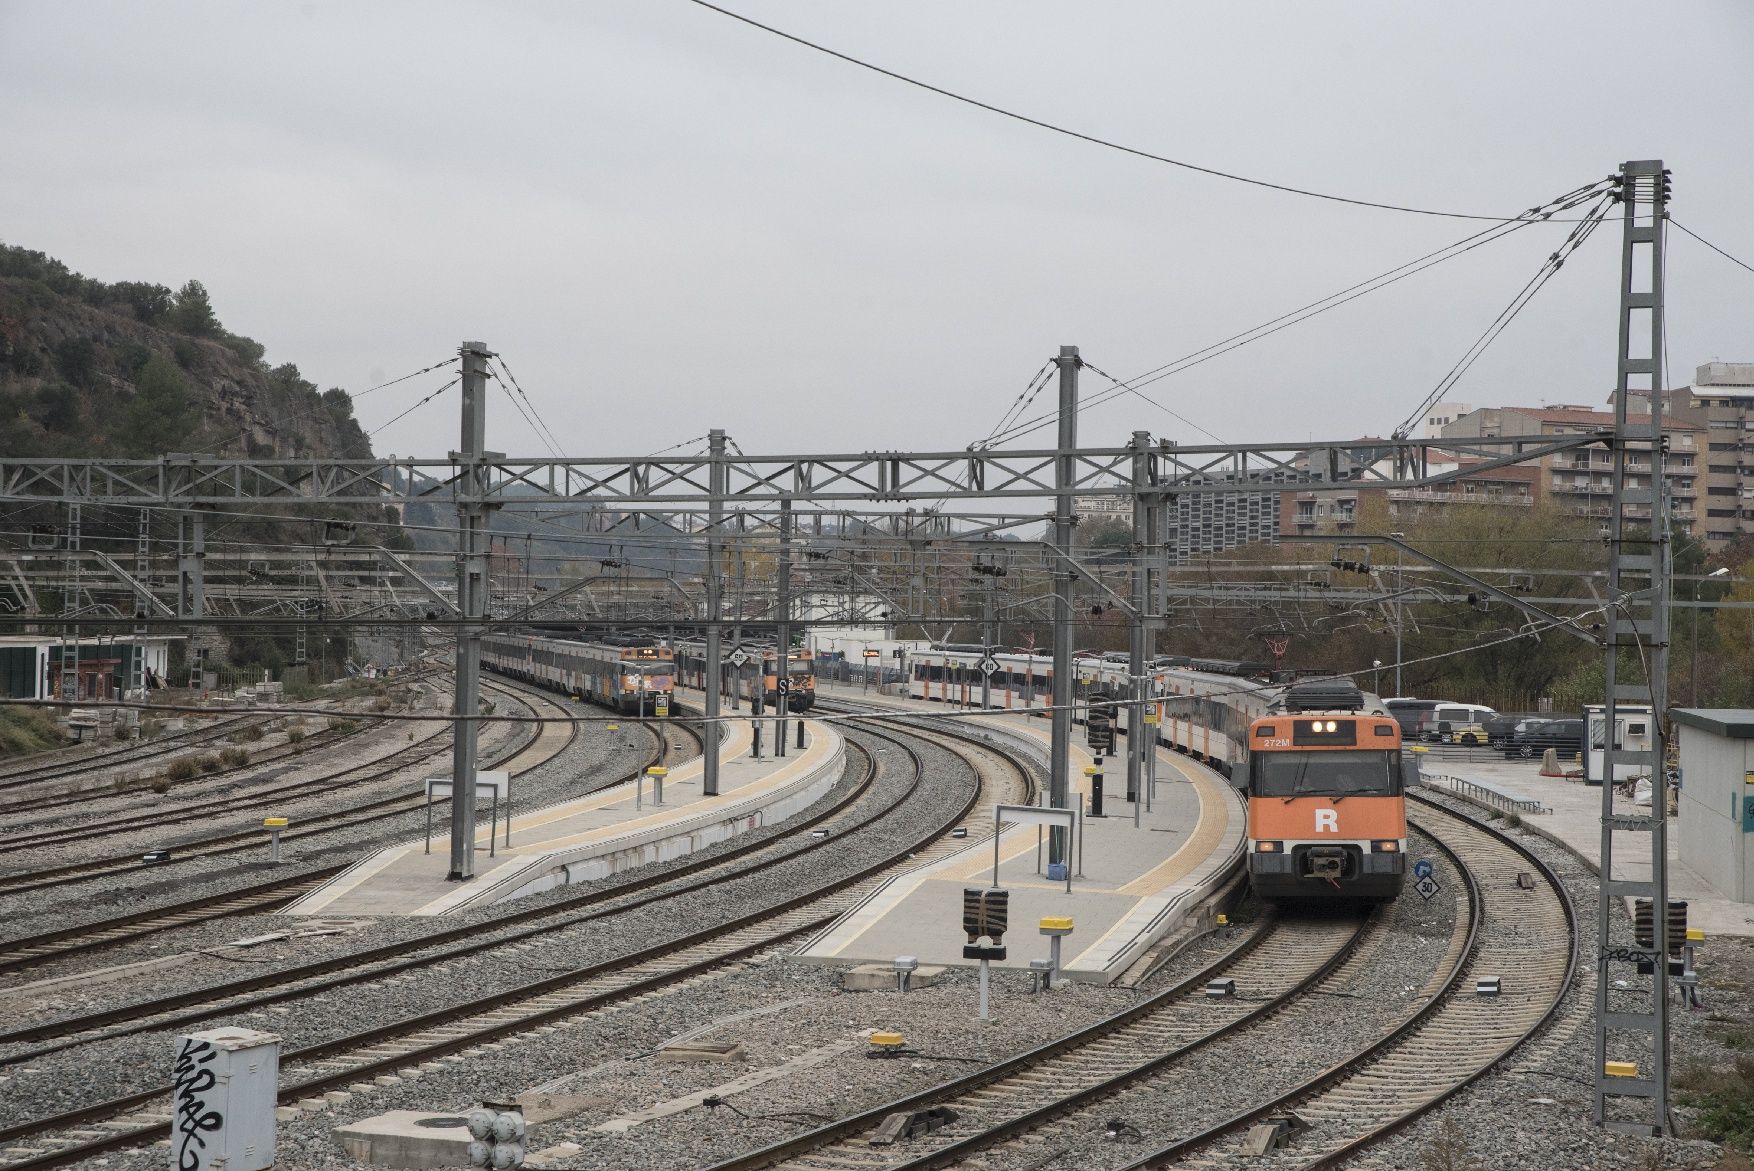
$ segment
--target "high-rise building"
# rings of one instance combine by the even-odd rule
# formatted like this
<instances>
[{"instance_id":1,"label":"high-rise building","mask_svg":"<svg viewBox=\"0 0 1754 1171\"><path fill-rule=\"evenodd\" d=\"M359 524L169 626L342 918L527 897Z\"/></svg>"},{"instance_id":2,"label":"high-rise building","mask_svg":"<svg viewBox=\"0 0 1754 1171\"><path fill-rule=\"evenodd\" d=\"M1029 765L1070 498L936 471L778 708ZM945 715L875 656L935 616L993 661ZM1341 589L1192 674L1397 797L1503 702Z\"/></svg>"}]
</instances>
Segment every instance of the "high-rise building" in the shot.
<instances>
[{"instance_id":1,"label":"high-rise building","mask_svg":"<svg viewBox=\"0 0 1754 1171\"><path fill-rule=\"evenodd\" d=\"M1611 431L1614 425L1614 412L1577 405L1556 405L1540 407L1479 408L1444 426L1441 437L1457 439L1520 435L1559 435ZM1580 515L1606 518L1610 506L1612 454L1606 445L1556 452L1540 458L1540 495L1552 503ZM1698 460L1705 446L1705 427L1685 417L1666 420L1664 429L1668 447L1661 469L1669 490L1672 520L1677 528L1698 532L1705 517L1700 509L1697 482L1700 472ZM1651 487L1649 455L1633 458L1627 488ZM1649 414L1629 413L1628 423L1649 423ZM1629 506L1627 515L1636 515L1636 506Z\"/></svg>"},{"instance_id":2,"label":"high-rise building","mask_svg":"<svg viewBox=\"0 0 1754 1171\"><path fill-rule=\"evenodd\" d=\"M1694 531L1703 535L1709 546L1721 548L1736 537L1754 532L1754 363L1711 362L1697 367L1693 385L1665 391L1665 412L1703 432L1704 452L1702 508Z\"/></svg>"}]
</instances>

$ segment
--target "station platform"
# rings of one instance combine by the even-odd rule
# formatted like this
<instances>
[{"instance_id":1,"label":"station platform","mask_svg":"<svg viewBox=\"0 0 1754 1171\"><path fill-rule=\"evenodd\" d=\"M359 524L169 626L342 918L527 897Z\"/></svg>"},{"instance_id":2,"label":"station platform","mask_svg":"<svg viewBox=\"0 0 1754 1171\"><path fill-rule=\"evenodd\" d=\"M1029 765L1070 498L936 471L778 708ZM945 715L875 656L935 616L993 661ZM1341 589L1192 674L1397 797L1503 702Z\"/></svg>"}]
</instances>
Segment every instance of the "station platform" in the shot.
<instances>
[{"instance_id":1,"label":"station platform","mask_svg":"<svg viewBox=\"0 0 1754 1171\"><path fill-rule=\"evenodd\" d=\"M1074 850L1072 887L1046 879L1045 851L1037 853L1044 831L1033 825L1011 825L999 836L998 884L1011 892L1008 958L995 966L1027 970L1030 960L1048 957L1049 941L1037 932L1041 918L1072 917L1073 933L1062 942L1062 975L1104 985L1119 977L1146 950L1184 922L1189 911L1225 882L1244 851L1245 821L1243 800L1221 775L1170 750L1158 750L1156 792L1135 829L1132 804L1125 799L1125 755L1104 758L1105 817L1084 817L1082 852ZM925 965L971 966L961 955L966 938L961 927L963 888L992 884L995 849L987 835L960 852L885 884L794 953L799 960L839 963L889 962L909 954ZM1047 720L1021 714L976 713L966 716L970 724L1006 738L1045 762L1051 737ZM822 699L889 710L945 714L945 704L860 693L857 688L825 687L818 682ZM1082 770L1095 761L1082 743L1072 744L1070 770L1083 809L1089 806L1090 785Z\"/></svg>"},{"instance_id":2,"label":"station platform","mask_svg":"<svg viewBox=\"0 0 1754 1171\"><path fill-rule=\"evenodd\" d=\"M387 848L365 858L289 907L284 914L328 916L437 916L490 905L564 885L596 879L640 865L671 859L792 815L812 804L841 779L845 743L833 727L806 720L806 746L785 757L751 757L751 731L743 720L727 723L720 747L720 793L709 798L702 793L704 760L698 757L671 770L665 780L663 806L653 806L650 781L645 784L643 807L638 807L632 781L512 817L509 848L503 821L498 844L489 844L490 825L482 823L476 835L477 876L467 883L448 882L449 858L446 828L435 825L430 854L423 839Z\"/></svg>"},{"instance_id":3,"label":"station platform","mask_svg":"<svg viewBox=\"0 0 1754 1171\"><path fill-rule=\"evenodd\" d=\"M1547 812L1522 814L1525 824L1562 842L1599 868L1601 851L1601 788L1573 778L1540 776L1540 760L1506 760L1483 751L1478 757L1456 758L1423 754L1420 768L1426 782L1443 791L1454 790L1437 778L1452 777L1507 797L1539 803ZM1754 936L1754 905L1728 900L1679 857L1678 834L1671 829L1667 836L1669 898L1688 900L1688 924L1711 934ZM1649 837L1643 834L1622 834L1616 841L1616 878L1641 878L1649 875Z\"/></svg>"}]
</instances>

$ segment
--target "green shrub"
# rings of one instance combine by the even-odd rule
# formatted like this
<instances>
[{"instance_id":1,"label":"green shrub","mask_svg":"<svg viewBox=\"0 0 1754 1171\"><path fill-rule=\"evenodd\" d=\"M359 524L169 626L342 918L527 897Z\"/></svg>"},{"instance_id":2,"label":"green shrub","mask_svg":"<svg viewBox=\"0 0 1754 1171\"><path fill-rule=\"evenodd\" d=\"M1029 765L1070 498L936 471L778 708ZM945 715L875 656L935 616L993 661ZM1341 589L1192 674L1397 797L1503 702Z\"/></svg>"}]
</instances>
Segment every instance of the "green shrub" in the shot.
<instances>
[{"instance_id":1,"label":"green shrub","mask_svg":"<svg viewBox=\"0 0 1754 1171\"><path fill-rule=\"evenodd\" d=\"M142 740L149 740L157 738L162 732L162 722L155 719L143 720L140 726L140 732Z\"/></svg>"},{"instance_id":2,"label":"green shrub","mask_svg":"<svg viewBox=\"0 0 1754 1171\"><path fill-rule=\"evenodd\" d=\"M152 780L149 785L150 790L156 794L162 795L168 792L171 786L169 779L165 777L157 777Z\"/></svg>"},{"instance_id":3,"label":"green shrub","mask_svg":"<svg viewBox=\"0 0 1754 1171\"><path fill-rule=\"evenodd\" d=\"M252 743L261 740L265 734L260 724L251 724L232 732L228 738L234 744Z\"/></svg>"},{"instance_id":4,"label":"green shrub","mask_svg":"<svg viewBox=\"0 0 1754 1171\"><path fill-rule=\"evenodd\" d=\"M183 758L172 762L167 769L165 776L169 781L176 782L191 780L197 775L199 771L196 760L189 758Z\"/></svg>"},{"instance_id":5,"label":"green shrub","mask_svg":"<svg viewBox=\"0 0 1754 1171\"><path fill-rule=\"evenodd\" d=\"M212 754L202 754L194 758L193 764L203 773L212 774L219 772L224 767L220 758Z\"/></svg>"},{"instance_id":6,"label":"green shrub","mask_svg":"<svg viewBox=\"0 0 1754 1171\"><path fill-rule=\"evenodd\" d=\"M1523 821L1520 815L1512 811L1505 816L1505 823L1508 828L1519 828L1523 825Z\"/></svg>"},{"instance_id":7,"label":"green shrub","mask_svg":"<svg viewBox=\"0 0 1754 1171\"><path fill-rule=\"evenodd\" d=\"M1737 1055L1731 1070L1725 1071L1696 1066L1686 1069L1675 1080L1683 1103L1698 1110L1698 1124L1704 1136L1737 1151L1754 1154L1754 1056Z\"/></svg>"},{"instance_id":8,"label":"green shrub","mask_svg":"<svg viewBox=\"0 0 1754 1171\"><path fill-rule=\"evenodd\" d=\"M305 739L306 735L305 731L299 727L295 727L288 730L287 735L288 742L295 745L299 744Z\"/></svg>"},{"instance_id":9,"label":"green shrub","mask_svg":"<svg viewBox=\"0 0 1754 1171\"><path fill-rule=\"evenodd\" d=\"M64 742L64 737L54 717L44 710L21 707L0 707L0 757L16 756L43 751L58 746Z\"/></svg>"},{"instance_id":10,"label":"green shrub","mask_svg":"<svg viewBox=\"0 0 1754 1171\"><path fill-rule=\"evenodd\" d=\"M220 759L225 768L238 768L248 765L251 759L249 752L243 748L229 747L220 752Z\"/></svg>"}]
</instances>

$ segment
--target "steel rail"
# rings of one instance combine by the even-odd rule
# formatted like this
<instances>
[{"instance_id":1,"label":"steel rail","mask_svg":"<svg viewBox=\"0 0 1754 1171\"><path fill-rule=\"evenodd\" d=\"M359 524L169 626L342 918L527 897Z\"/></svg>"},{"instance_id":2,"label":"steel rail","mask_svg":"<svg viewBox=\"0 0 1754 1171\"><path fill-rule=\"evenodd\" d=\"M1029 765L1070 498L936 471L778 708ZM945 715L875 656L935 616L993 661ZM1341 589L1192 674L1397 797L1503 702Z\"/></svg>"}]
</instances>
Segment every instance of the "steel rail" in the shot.
<instances>
[{"instance_id":1,"label":"steel rail","mask_svg":"<svg viewBox=\"0 0 1754 1171\"><path fill-rule=\"evenodd\" d=\"M977 781L962 808L887 857L827 885L733 920L624 956L482 998L286 1054L282 1063L315 1060L382 1042L387 1038L434 1028L548 993L620 969L648 962L803 908L821 897L848 889L895 866L899 858L911 864L914 854L964 818L978 801L982 787ZM716 955L687 962L671 970L631 981L606 991L526 1014L516 1024L527 1029L662 988L823 926L842 912L835 909ZM280 1088L278 1100L286 1103L392 1068L445 1055L487 1040L504 1041L509 1024L498 1018L481 1029L447 1033L434 1042ZM0 1130L0 1143L12 1143L44 1132L131 1113L166 1096L169 1088L161 1087ZM0 1160L6 1171L58 1167L162 1137L170 1131L169 1123L148 1125L19 1160ZM915 750L902 745L916 766L908 793L919 791L924 769ZM894 801L864 825L876 825L903 807ZM897 738L871 733L899 744Z\"/></svg>"},{"instance_id":2,"label":"steel rail","mask_svg":"<svg viewBox=\"0 0 1754 1171\"><path fill-rule=\"evenodd\" d=\"M1261 1120L1293 1109L1298 1103L1340 1085L1398 1047L1417 1032L1458 995L1456 982L1473 961L1486 913L1475 874L1459 860L1458 854L1434 834L1430 835L1457 863L1475 906L1467 944L1450 973L1427 1003L1398 1027L1330 1069L1277 1096L1187 1138L1168 1144L1126 1165L1118 1171L1140 1171L1172 1165ZM1411 1122L1481 1076L1547 1024L1564 1001L1575 975L1578 951L1575 910L1563 883L1538 857L1511 837L1413 793L1407 796L1494 838L1533 864L1556 893L1570 931L1567 964L1552 1003L1519 1038L1489 1060L1441 1092L1413 1106L1388 1123L1355 1137L1337 1152L1328 1152L1301 1166L1306 1168L1331 1167Z\"/></svg>"}]
</instances>

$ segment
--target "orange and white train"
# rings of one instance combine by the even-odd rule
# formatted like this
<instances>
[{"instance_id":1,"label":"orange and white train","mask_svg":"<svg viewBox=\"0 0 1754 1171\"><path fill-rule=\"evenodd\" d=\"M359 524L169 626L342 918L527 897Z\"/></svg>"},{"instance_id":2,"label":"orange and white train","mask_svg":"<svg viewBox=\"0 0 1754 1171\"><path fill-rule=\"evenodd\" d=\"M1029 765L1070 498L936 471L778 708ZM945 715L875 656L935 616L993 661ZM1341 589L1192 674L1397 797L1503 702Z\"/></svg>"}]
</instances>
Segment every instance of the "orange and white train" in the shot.
<instances>
[{"instance_id":1,"label":"orange and white train","mask_svg":"<svg viewBox=\"0 0 1754 1171\"><path fill-rule=\"evenodd\" d=\"M1330 694L1306 704L1296 684L1286 689L1280 711L1255 719L1250 726L1247 783L1248 872L1256 893L1266 900L1349 898L1394 899L1404 883L1407 840L1401 729L1392 716L1337 705Z\"/></svg>"},{"instance_id":2,"label":"orange and white train","mask_svg":"<svg viewBox=\"0 0 1754 1171\"><path fill-rule=\"evenodd\" d=\"M1400 727L1378 700L1344 679L1316 678L1287 683L1274 680L1262 665L1164 656L1149 667L1149 708L1157 714L1156 742L1205 762L1247 793L1248 871L1256 891L1265 899L1394 898L1405 879L1406 826ZM909 655L909 689L912 696L979 708L983 700L994 709L1047 711L1051 704L1053 666L1049 656L986 651L978 647L940 647ZM1135 716L1127 662L1118 657L1075 659L1073 696L1076 704L1120 700L1112 709L1119 729L1130 736Z\"/></svg>"}]
</instances>

